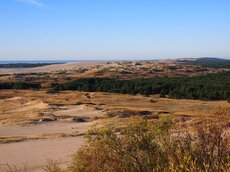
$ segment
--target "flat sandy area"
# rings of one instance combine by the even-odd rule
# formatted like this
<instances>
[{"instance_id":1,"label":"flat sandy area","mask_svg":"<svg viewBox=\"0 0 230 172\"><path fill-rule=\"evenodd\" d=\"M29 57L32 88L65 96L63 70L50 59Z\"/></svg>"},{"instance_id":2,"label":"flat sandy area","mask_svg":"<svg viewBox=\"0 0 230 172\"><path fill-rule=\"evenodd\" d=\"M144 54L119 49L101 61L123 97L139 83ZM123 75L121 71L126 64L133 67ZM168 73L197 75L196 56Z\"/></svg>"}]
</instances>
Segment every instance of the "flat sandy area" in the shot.
<instances>
[{"instance_id":1,"label":"flat sandy area","mask_svg":"<svg viewBox=\"0 0 230 172\"><path fill-rule=\"evenodd\" d=\"M56 121L54 122L47 122L39 124L16 125L10 126L0 126L0 137L26 137L41 136L45 134L47 135L58 134L67 134L78 133L80 134L86 132L86 128L91 124L90 122L78 123L74 122ZM1 148L1 144L0 146Z\"/></svg>"},{"instance_id":2,"label":"flat sandy area","mask_svg":"<svg viewBox=\"0 0 230 172\"><path fill-rule=\"evenodd\" d=\"M61 121L57 121L53 122L46 122L39 124L16 125L10 126L0 126L0 138L8 137L15 138L15 137L20 138L30 138L26 141L22 139L21 142L16 142L10 143L0 144L0 171L4 171L8 169L7 164L12 168L16 168L19 170L25 167L30 171L44 171L43 169L47 164L49 160L58 161L62 166L67 164L71 160L71 156L83 143L83 136L67 137L63 137L59 135L61 134L70 135L74 133L82 133L86 132L86 128L92 123L81 123ZM48 139L42 139L44 135L49 136ZM36 140L30 139L34 137L39 137Z\"/></svg>"},{"instance_id":3,"label":"flat sandy area","mask_svg":"<svg viewBox=\"0 0 230 172\"><path fill-rule=\"evenodd\" d=\"M9 170L6 165L7 164L11 166L14 170L14 165L18 171L22 170L24 167L28 169L28 171L33 172L39 172L44 171L44 167L47 163L48 160L54 160L58 162L63 165L68 164L71 160L71 156L83 143L83 139L82 135L77 137L59 138L41 140L29 141L17 143L3 144L0 145L0 153L1 151L0 158L0 171Z\"/></svg>"}]
</instances>

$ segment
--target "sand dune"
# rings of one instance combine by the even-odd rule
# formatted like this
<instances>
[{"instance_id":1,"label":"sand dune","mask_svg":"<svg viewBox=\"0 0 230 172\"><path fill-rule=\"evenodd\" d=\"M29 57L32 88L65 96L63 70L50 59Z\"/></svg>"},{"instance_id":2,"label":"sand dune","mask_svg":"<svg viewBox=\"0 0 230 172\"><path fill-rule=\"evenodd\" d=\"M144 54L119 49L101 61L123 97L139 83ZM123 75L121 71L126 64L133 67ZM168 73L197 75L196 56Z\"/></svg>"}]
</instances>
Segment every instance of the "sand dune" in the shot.
<instances>
[{"instance_id":1,"label":"sand dune","mask_svg":"<svg viewBox=\"0 0 230 172\"><path fill-rule=\"evenodd\" d=\"M77 116L81 117L94 118L104 117L105 115L105 113L100 110L97 109L91 105L81 105L77 106L67 107L66 108L65 110L59 110L53 113L56 116L68 116L73 117ZM63 108L65 108L64 106Z\"/></svg>"},{"instance_id":2,"label":"sand dune","mask_svg":"<svg viewBox=\"0 0 230 172\"><path fill-rule=\"evenodd\" d=\"M32 68L22 69L21 70L15 69L4 70L0 70L0 74L13 74L34 73L45 73L54 71L65 70L69 70L82 67L89 67L95 65L101 65L106 64L103 62L70 62L72 63L56 64L45 66Z\"/></svg>"}]
</instances>

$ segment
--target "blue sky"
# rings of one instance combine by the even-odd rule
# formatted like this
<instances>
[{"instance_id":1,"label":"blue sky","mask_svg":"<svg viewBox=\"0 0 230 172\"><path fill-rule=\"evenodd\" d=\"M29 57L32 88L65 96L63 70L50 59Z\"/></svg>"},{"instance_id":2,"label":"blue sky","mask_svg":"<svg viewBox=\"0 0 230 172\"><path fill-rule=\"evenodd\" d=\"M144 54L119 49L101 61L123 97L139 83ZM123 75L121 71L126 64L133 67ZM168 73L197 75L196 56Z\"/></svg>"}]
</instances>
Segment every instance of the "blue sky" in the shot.
<instances>
[{"instance_id":1,"label":"blue sky","mask_svg":"<svg viewBox=\"0 0 230 172\"><path fill-rule=\"evenodd\" d=\"M1 0L0 5L0 60L111 60L169 58L196 57L219 57L230 58L230 0Z\"/></svg>"}]
</instances>

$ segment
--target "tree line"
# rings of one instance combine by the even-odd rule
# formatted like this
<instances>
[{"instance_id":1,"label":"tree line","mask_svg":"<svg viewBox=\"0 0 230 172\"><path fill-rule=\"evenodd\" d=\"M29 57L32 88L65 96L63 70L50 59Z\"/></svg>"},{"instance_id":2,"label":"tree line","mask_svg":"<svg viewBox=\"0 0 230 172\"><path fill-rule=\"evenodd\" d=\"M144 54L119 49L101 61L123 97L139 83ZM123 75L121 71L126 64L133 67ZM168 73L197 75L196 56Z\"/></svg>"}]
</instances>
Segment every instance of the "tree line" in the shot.
<instances>
[{"instance_id":1,"label":"tree line","mask_svg":"<svg viewBox=\"0 0 230 172\"><path fill-rule=\"evenodd\" d=\"M40 89L41 87L42 86L38 83L34 83L18 82L1 82L0 85L0 89Z\"/></svg>"},{"instance_id":2,"label":"tree line","mask_svg":"<svg viewBox=\"0 0 230 172\"><path fill-rule=\"evenodd\" d=\"M106 92L128 94L134 94L132 95L140 94L148 96L152 94L158 94L162 97L176 98L208 100L223 100L221 99L230 100L230 73L218 73L216 74L209 74L204 76L184 77L162 77L148 78L128 80L121 80L105 78L83 78L73 81L61 84L55 83L52 84L52 89L58 91L70 90L74 90L90 92Z\"/></svg>"},{"instance_id":3,"label":"tree line","mask_svg":"<svg viewBox=\"0 0 230 172\"><path fill-rule=\"evenodd\" d=\"M58 64L63 64L61 63L8 63L6 64L0 64L0 68L27 68L40 67L49 65Z\"/></svg>"},{"instance_id":4,"label":"tree line","mask_svg":"<svg viewBox=\"0 0 230 172\"><path fill-rule=\"evenodd\" d=\"M196 65L198 65L204 67L219 68L230 68L230 60L226 59L212 58L198 58L200 59L192 60L181 60L179 61L187 64Z\"/></svg>"}]
</instances>

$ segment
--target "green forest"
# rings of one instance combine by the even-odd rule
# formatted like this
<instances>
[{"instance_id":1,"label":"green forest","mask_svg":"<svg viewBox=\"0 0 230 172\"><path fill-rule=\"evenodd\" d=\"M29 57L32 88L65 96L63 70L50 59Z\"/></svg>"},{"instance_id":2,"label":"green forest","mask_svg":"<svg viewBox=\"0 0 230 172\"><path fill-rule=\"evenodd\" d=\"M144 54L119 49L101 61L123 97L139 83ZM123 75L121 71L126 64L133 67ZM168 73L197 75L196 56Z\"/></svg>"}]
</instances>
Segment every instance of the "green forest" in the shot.
<instances>
[{"instance_id":1,"label":"green forest","mask_svg":"<svg viewBox=\"0 0 230 172\"><path fill-rule=\"evenodd\" d=\"M40 89L41 87L42 86L38 83L34 83L18 82L1 82L0 85L0 89Z\"/></svg>"},{"instance_id":2,"label":"green forest","mask_svg":"<svg viewBox=\"0 0 230 172\"><path fill-rule=\"evenodd\" d=\"M195 60L181 60L179 61L187 64L196 65L198 65L204 67L219 68L230 68L230 60L226 59L214 58L210 58L206 57L208 58L199 58Z\"/></svg>"},{"instance_id":3,"label":"green forest","mask_svg":"<svg viewBox=\"0 0 230 172\"><path fill-rule=\"evenodd\" d=\"M103 78L83 78L73 81L62 84L54 83L51 86L53 90L59 91L70 90L74 90L92 92L106 92L128 94L140 94L148 96L152 94L160 94L161 97L178 98L190 99L211 100L223 100L221 99L230 100L230 73L219 73L217 74L209 74L204 76L186 77L166 77L160 78L160 77L141 79L126 80L122 80Z\"/></svg>"}]
</instances>

